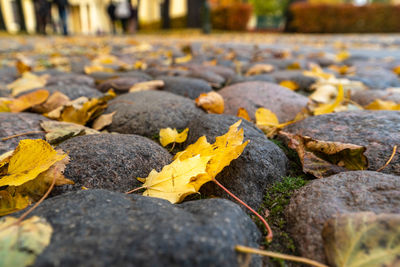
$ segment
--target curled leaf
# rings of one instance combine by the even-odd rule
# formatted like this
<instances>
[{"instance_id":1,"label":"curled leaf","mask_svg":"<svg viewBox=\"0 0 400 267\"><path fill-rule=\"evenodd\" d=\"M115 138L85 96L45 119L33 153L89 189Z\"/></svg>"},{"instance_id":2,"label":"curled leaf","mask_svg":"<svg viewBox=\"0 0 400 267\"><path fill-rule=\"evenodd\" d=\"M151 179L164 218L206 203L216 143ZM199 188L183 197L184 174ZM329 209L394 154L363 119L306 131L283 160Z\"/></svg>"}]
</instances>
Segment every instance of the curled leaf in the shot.
<instances>
[{"instance_id":1,"label":"curled leaf","mask_svg":"<svg viewBox=\"0 0 400 267\"><path fill-rule=\"evenodd\" d=\"M134 92L152 90L156 90L160 88L164 87L164 81L160 80L152 80L154 81L150 81L138 83L133 85L129 90L129 92Z\"/></svg>"},{"instance_id":2,"label":"curled leaf","mask_svg":"<svg viewBox=\"0 0 400 267\"><path fill-rule=\"evenodd\" d=\"M367 149L365 147L352 144L345 144L345 143L317 140L307 136L297 135L285 132L280 132L280 135L288 139L288 146L296 151L303 166L303 171L313 175L318 178L326 177L341 172L351 170L363 170L367 169L368 163L367 159L364 153Z\"/></svg>"},{"instance_id":3,"label":"curled leaf","mask_svg":"<svg viewBox=\"0 0 400 267\"><path fill-rule=\"evenodd\" d=\"M116 111L113 112L108 114L104 114L98 117L93 123L92 127L96 130L100 130L107 126L111 124L112 122L113 117L116 112Z\"/></svg>"},{"instance_id":4,"label":"curled leaf","mask_svg":"<svg viewBox=\"0 0 400 267\"><path fill-rule=\"evenodd\" d=\"M197 106L198 106L210 113L222 114L224 111L224 101L223 97L219 94L215 92L211 92L207 93L202 93L195 101Z\"/></svg>"},{"instance_id":5,"label":"curled leaf","mask_svg":"<svg viewBox=\"0 0 400 267\"><path fill-rule=\"evenodd\" d=\"M165 128L161 129L159 134L160 136L160 142L163 147L164 147L171 143L183 143L187 139L189 128L187 128L183 131L180 133L175 129L168 128Z\"/></svg>"},{"instance_id":6,"label":"curled leaf","mask_svg":"<svg viewBox=\"0 0 400 267\"><path fill-rule=\"evenodd\" d=\"M400 104L398 104L392 101L386 101L378 99L375 100L366 106L365 105L365 109L372 110L398 110L396 111L400 110Z\"/></svg>"},{"instance_id":7,"label":"curled leaf","mask_svg":"<svg viewBox=\"0 0 400 267\"><path fill-rule=\"evenodd\" d=\"M246 72L245 76L249 76L256 75L264 73L269 73L273 71L274 70L274 66L269 64L257 64L253 66Z\"/></svg>"},{"instance_id":8,"label":"curled leaf","mask_svg":"<svg viewBox=\"0 0 400 267\"><path fill-rule=\"evenodd\" d=\"M12 90L12 96L14 96L18 95L23 92L28 91L32 89L44 87L47 83L48 75L37 76L29 72L23 72L22 77L7 85L8 89Z\"/></svg>"},{"instance_id":9,"label":"curled leaf","mask_svg":"<svg viewBox=\"0 0 400 267\"><path fill-rule=\"evenodd\" d=\"M338 93L336 98L334 102L331 104L322 104L318 106L318 107L314 109L314 115L320 115L330 113L332 112L343 102L344 98L344 93L343 86L341 85L339 85L338 89Z\"/></svg>"}]
</instances>

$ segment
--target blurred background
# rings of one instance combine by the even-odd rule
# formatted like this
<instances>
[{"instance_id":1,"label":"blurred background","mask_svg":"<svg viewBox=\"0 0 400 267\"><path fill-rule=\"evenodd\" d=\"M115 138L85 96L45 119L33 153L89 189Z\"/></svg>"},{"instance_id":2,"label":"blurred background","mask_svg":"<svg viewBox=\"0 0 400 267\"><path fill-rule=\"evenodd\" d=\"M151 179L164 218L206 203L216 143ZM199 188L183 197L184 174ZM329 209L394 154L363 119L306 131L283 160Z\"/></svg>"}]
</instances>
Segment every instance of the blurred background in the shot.
<instances>
[{"instance_id":1,"label":"blurred background","mask_svg":"<svg viewBox=\"0 0 400 267\"><path fill-rule=\"evenodd\" d=\"M133 34L138 31L149 32L160 31L166 29L175 29L198 28L207 33L212 31L251 31L315 33L365 33L400 32L400 0L246 0L108 0L0 0L0 31L11 33L48 34L82 34L86 35L121 34Z\"/></svg>"}]
</instances>

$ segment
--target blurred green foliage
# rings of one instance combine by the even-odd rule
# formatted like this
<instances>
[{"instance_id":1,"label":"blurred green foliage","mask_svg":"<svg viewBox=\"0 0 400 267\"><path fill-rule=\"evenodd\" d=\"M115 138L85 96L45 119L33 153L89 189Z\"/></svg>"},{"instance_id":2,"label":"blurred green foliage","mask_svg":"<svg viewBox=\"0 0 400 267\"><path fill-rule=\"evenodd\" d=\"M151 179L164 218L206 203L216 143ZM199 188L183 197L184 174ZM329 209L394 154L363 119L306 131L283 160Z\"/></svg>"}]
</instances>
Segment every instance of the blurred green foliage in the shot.
<instances>
[{"instance_id":1,"label":"blurred green foliage","mask_svg":"<svg viewBox=\"0 0 400 267\"><path fill-rule=\"evenodd\" d=\"M259 16L266 15L282 15L286 7L289 3L291 1L287 0L250 0L250 2L253 6L255 14Z\"/></svg>"}]
</instances>

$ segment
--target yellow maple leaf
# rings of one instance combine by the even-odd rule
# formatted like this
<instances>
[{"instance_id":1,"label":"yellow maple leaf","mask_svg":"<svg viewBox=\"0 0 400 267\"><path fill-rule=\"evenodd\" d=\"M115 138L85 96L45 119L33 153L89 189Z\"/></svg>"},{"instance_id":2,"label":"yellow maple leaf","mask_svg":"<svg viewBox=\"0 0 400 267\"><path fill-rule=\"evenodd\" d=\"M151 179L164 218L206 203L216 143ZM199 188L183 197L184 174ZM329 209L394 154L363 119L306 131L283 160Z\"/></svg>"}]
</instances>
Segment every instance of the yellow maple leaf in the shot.
<instances>
[{"instance_id":1,"label":"yellow maple leaf","mask_svg":"<svg viewBox=\"0 0 400 267\"><path fill-rule=\"evenodd\" d=\"M208 143L205 136L200 137L197 142L187 147L184 151L177 153L172 163L164 167L160 173L154 170L149 175L146 179L139 178L140 181L145 182L143 187L146 188L145 195L167 199L173 203L177 203L183 200L186 196L197 192L204 183L214 180L217 174L223 170L223 168L229 165L231 161L239 157L248 143L248 141L243 143L243 129L238 130L241 120L229 127L229 131L224 135L217 137L214 144Z\"/></svg>"},{"instance_id":2,"label":"yellow maple leaf","mask_svg":"<svg viewBox=\"0 0 400 267\"><path fill-rule=\"evenodd\" d=\"M174 128L175 129L167 128L162 128L159 133L160 137L160 142L163 147L164 147L171 143L181 143L185 141L186 141L188 134L189 128L187 128L183 131L180 133Z\"/></svg>"},{"instance_id":3,"label":"yellow maple leaf","mask_svg":"<svg viewBox=\"0 0 400 267\"><path fill-rule=\"evenodd\" d=\"M257 108L255 115L257 128L258 126L268 137L272 137L276 134L277 130L283 128L288 125L294 122L295 121L291 121L283 123L279 123L279 121L275 113L274 114L271 110L264 108L259 108L258 110Z\"/></svg>"},{"instance_id":4,"label":"yellow maple leaf","mask_svg":"<svg viewBox=\"0 0 400 267\"><path fill-rule=\"evenodd\" d=\"M206 174L206 166L211 157L201 157L198 154L197 156L185 159L181 161L179 158L175 160L170 164L165 166L159 174L156 170L152 170L148 177L146 178L143 186L147 188L143 195L156 197L168 200L172 203L177 203L183 200L186 196L197 192L195 185L191 183L195 181L197 176L204 174Z\"/></svg>"},{"instance_id":5,"label":"yellow maple leaf","mask_svg":"<svg viewBox=\"0 0 400 267\"><path fill-rule=\"evenodd\" d=\"M219 94L215 92L211 92L207 93L202 93L195 101L197 106L201 107L209 113L222 114L224 111L224 101L223 97Z\"/></svg>"},{"instance_id":6,"label":"yellow maple leaf","mask_svg":"<svg viewBox=\"0 0 400 267\"><path fill-rule=\"evenodd\" d=\"M9 105L12 101L11 99L5 98L0 98L0 112L11 112L10 107L9 109Z\"/></svg>"},{"instance_id":7,"label":"yellow maple leaf","mask_svg":"<svg viewBox=\"0 0 400 267\"><path fill-rule=\"evenodd\" d=\"M314 110L314 115L320 115L330 113L332 112L343 102L344 98L344 90L342 85L340 84L338 87L338 93L336 98L334 102L330 104L321 104L316 108Z\"/></svg>"},{"instance_id":8,"label":"yellow maple leaf","mask_svg":"<svg viewBox=\"0 0 400 267\"><path fill-rule=\"evenodd\" d=\"M386 101L378 99L376 99L365 107L365 109L372 110L400 110L400 104L398 104L392 101Z\"/></svg>"}]
</instances>

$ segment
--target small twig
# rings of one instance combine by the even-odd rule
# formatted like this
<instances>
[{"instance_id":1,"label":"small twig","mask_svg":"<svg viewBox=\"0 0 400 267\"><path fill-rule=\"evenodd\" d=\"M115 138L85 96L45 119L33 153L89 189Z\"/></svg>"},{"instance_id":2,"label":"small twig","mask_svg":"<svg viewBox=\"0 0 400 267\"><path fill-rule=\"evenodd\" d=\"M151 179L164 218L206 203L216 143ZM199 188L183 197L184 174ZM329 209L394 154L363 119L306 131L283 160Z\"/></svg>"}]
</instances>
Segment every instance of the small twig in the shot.
<instances>
[{"instance_id":1,"label":"small twig","mask_svg":"<svg viewBox=\"0 0 400 267\"><path fill-rule=\"evenodd\" d=\"M176 143L177 142L174 142L170 150L168 151L171 152L172 152L175 147Z\"/></svg>"},{"instance_id":2,"label":"small twig","mask_svg":"<svg viewBox=\"0 0 400 267\"><path fill-rule=\"evenodd\" d=\"M148 187L146 186L142 186L137 188L136 188L132 190L125 192L125 194L130 194L137 191L142 189L146 189Z\"/></svg>"},{"instance_id":3,"label":"small twig","mask_svg":"<svg viewBox=\"0 0 400 267\"><path fill-rule=\"evenodd\" d=\"M12 226L20 224L27 216L43 202L47 197L50 193L54 187L56 182L56 175L54 175L52 182L48 190L47 191L38 202L37 202L30 208L19 217L18 220L11 224L6 226L5 227L0 229L0 232L5 230Z\"/></svg>"},{"instance_id":4,"label":"small twig","mask_svg":"<svg viewBox=\"0 0 400 267\"><path fill-rule=\"evenodd\" d=\"M326 265L318 262L307 258L294 256L290 255L284 254L268 251L261 250L254 248L238 245L236 247L235 245L235 250L244 253L248 253L266 256L287 260L304 263L312 266L321 267L329 267Z\"/></svg>"},{"instance_id":5,"label":"small twig","mask_svg":"<svg viewBox=\"0 0 400 267\"><path fill-rule=\"evenodd\" d=\"M397 151L397 146L396 144L393 148L393 151L390 157L386 163L381 167L377 170L375 171L379 172L381 171L388 166L393 159Z\"/></svg>"},{"instance_id":6,"label":"small twig","mask_svg":"<svg viewBox=\"0 0 400 267\"><path fill-rule=\"evenodd\" d=\"M45 131L28 131L30 132L26 132L18 134L17 134L2 138L1 140L4 141L14 138L22 136L27 135L35 134L46 133Z\"/></svg>"},{"instance_id":7,"label":"small twig","mask_svg":"<svg viewBox=\"0 0 400 267\"><path fill-rule=\"evenodd\" d=\"M237 201L248 209L259 218L266 228L268 232L268 234L266 238L267 240L267 242L271 242L273 238L273 234L271 229L269 225L265 219L257 212L249 206L236 196L232 193L215 179L212 180L222 189Z\"/></svg>"}]
</instances>

